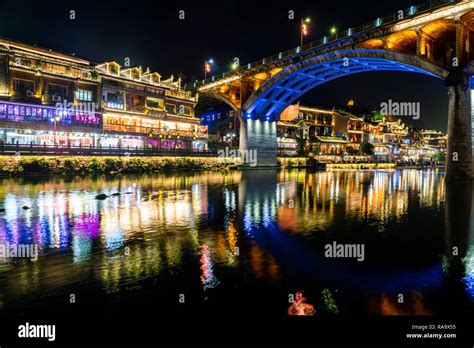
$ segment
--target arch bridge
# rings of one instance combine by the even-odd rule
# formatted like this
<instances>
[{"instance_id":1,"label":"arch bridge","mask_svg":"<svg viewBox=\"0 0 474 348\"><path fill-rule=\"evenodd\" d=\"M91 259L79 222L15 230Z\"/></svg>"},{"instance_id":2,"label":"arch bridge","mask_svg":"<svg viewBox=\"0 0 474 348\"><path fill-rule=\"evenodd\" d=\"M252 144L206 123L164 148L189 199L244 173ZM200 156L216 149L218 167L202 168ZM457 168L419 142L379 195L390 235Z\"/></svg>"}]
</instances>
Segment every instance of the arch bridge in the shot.
<instances>
[{"instance_id":1,"label":"arch bridge","mask_svg":"<svg viewBox=\"0 0 474 348\"><path fill-rule=\"evenodd\" d=\"M219 99L229 105L238 113L241 124L240 137L240 150L257 150L258 166L276 166L277 145L276 138L276 122L284 109L314 87L335 79L357 73L372 71L401 71L425 74L443 79L449 95L448 126L448 150L446 174L448 178L458 180L470 180L474 177L473 164L473 128L474 121L471 110L470 95L474 72L472 48L474 43L474 1L440 0L398 11L395 15L377 19L361 27L349 29L343 32L246 65L227 73L194 83L193 87L199 94Z\"/></svg>"}]
</instances>

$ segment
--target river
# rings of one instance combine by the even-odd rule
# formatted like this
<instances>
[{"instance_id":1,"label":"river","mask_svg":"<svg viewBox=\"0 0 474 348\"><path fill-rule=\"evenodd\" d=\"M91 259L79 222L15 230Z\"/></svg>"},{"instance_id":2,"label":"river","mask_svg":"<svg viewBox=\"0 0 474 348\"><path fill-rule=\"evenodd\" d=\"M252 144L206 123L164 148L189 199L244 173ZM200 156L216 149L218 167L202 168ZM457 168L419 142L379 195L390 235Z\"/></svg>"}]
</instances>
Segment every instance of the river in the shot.
<instances>
[{"instance_id":1,"label":"river","mask_svg":"<svg viewBox=\"0 0 474 348\"><path fill-rule=\"evenodd\" d=\"M325 171L289 170L262 170L222 173L179 173L138 176L34 179L12 178L0 180L0 245L36 245L39 253L36 261L25 258L0 259L0 317L21 319L51 317L59 313L67 319L67 306L83 306L94 311L93 317L113 321L125 313L134 313L134 308L146 308L174 317L197 315L204 310L217 316L230 312L239 318L248 316L285 318L295 292L303 291L306 302L314 307L316 317L362 318L383 315L447 315L474 310L474 240L472 202L474 188L472 184L447 185L441 170L402 170L374 171L329 170ZM327 257L325 249L331 243L364 245L364 259ZM109 196L101 201L96 196L104 193ZM89 316L82 310L73 315Z\"/></svg>"}]
</instances>

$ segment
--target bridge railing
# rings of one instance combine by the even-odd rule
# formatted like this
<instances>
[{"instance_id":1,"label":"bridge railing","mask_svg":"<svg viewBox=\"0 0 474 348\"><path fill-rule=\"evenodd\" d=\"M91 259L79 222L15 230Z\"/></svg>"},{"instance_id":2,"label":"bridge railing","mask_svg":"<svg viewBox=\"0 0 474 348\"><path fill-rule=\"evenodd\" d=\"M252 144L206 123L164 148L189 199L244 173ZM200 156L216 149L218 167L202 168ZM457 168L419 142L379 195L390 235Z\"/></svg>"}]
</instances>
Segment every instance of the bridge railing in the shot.
<instances>
[{"instance_id":1,"label":"bridge railing","mask_svg":"<svg viewBox=\"0 0 474 348\"><path fill-rule=\"evenodd\" d=\"M368 31L385 25L392 24L400 20L400 12L376 19L361 26L350 28L342 32L321 38L298 47L281 52L275 55L270 56L254 62L243 65L232 71L223 72L222 74L213 76L203 80L193 82L193 88L200 86L237 74L250 70L262 65L292 57L297 54L319 47L323 47L324 45ZM414 6L409 7L408 9L402 10L403 20L419 14L462 1L463 0L431 0L431 1Z\"/></svg>"}]
</instances>

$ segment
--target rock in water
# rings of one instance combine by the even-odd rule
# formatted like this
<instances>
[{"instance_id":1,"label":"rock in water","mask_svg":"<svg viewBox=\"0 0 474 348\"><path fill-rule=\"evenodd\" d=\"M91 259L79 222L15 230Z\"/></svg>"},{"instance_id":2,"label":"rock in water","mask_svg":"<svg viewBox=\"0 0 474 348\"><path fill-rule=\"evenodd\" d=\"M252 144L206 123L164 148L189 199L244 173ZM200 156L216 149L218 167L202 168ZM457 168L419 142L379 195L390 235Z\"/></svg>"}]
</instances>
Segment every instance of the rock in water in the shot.
<instances>
[{"instance_id":1,"label":"rock in water","mask_svg":"<svg viewBox=\"0 0 474 348\"><path fill-rule=\"evenodd\" d=\"M108 196L105 194L98 194L100 195L96 195L95 198L99 200L103 200L107 198Z\"/></svg>"}]
</instances>

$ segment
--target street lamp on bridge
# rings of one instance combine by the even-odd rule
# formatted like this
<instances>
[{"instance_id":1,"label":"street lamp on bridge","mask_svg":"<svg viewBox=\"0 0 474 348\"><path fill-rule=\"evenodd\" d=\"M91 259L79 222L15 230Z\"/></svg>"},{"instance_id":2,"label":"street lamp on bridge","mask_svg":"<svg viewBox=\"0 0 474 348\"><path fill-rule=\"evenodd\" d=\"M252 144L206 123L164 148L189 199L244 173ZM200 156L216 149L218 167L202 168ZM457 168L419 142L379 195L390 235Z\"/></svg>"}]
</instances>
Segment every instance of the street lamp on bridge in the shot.
<instances>
[{"instance_id":1,"label":"street lamp on bridge","mask_svg":"<svg viewBox=\"0 0 474 348\"><path fill-rule=\"evenodd\" d=\"M309 17L305 19L301 18L300 29L300 46L304 45L303 44L303 40L304 36L308 35L309 31L309 24L311 20Z\"/></svg>"},{"instance_id":2,"label":"street lamp on bridge","mask_svg":"<svg viewBox=\"0 0 474 348\"><path fill-rule=\"evenodd\" d=\"M204 61L204 68L205 72L204 79L208 78L207 77L207 73L210 73L212 69L212 64L214 64L214 60L212 58Z\"/></svg>"}]
</instances>

